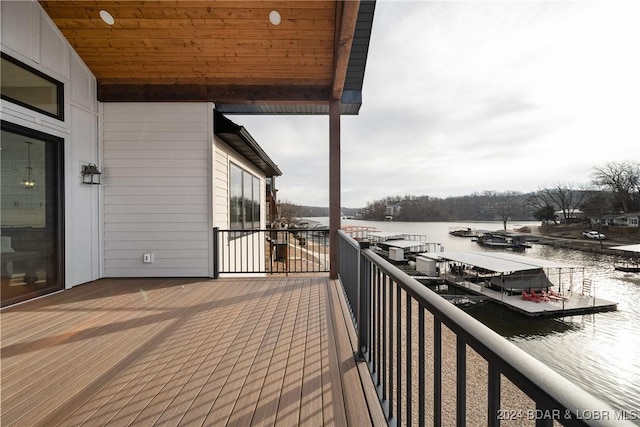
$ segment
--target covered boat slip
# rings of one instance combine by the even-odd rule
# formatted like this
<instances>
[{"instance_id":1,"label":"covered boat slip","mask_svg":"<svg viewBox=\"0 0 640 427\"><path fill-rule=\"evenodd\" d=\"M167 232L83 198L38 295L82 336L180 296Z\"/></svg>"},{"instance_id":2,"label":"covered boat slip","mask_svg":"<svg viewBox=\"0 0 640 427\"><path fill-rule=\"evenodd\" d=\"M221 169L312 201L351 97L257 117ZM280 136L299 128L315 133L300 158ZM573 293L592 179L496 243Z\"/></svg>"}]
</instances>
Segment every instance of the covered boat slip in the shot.
<instances>
[{"instance_id":1,"label":"covered boat slip","mask_svg":"<svg viewBox=\"0 0 640 427\"><path fill-rule=\"evenodd\" d=\"M419 254L418 267L423 260L428 267L438 262L445 265L441 275L448 284L460 287L472 293L482 295L522 313L532 316L561 316L594 312L615 310L617 303L594 297L591 281L584 279L584 267L570 265L508 253L445 252ZM555 288L563 297L537 301L526 300L519 294L523 291L548 289Z\"/></svg>"},{"instance_id":2,"label":"covered boat slip","mask_svg":"<svg viewBox=\"0 0 640 427\"><path fill-rule=\"evenodd\" d=\"M630 245L627 245L611 247L612 249L624 252L632 256L626 256L621 260L616 261L614 268L617 270L625 272L640 272L640 244L634 244Z\"/></svg>"},{"instance_id":3,"label":"covered boat slip","mask_svg":"<svg viewBox=\"0 0 640 427\"><path fill-rule=\"evenodd\" d=\"M438 251L441 247L440 243L431 243L423 240L428 236L422 235L415 235L403 233L379 231L375 231L366 235L366 239L370 242L375 252L392 261L397 262L405 262L415 259L418 254L424 252L430 253Z\"/></svg>"}]
</instances>

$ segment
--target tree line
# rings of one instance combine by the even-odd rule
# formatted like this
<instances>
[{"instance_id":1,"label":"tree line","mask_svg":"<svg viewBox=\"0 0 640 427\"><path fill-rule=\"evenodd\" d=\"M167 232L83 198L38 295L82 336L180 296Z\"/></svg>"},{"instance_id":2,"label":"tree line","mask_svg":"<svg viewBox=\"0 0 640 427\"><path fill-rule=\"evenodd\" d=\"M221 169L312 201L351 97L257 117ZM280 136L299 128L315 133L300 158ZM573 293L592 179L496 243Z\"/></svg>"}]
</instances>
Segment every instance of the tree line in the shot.
<instances>
[{"instance_id":1,"label":"tree line","mask_svg":"<svg viewBox=\"0 0 640 427\"><path fill-rule=\"evenodd\" d=\"M469 220L501 220L505 227L508 220L538 220L556 222L561 219L569 222L575 219L578 211L588 218L598 218L610 213L631 212L640 211L640 162L610 162L598 167L594 167L589 184L578 186L560 183L531 193L487 191L464 196L441 198L427 196L403 195L390 196L369 203L361 212L361 218L368 220L383 220L389 217L401 221L446 221Z\"/></svg>"}]
</instances>

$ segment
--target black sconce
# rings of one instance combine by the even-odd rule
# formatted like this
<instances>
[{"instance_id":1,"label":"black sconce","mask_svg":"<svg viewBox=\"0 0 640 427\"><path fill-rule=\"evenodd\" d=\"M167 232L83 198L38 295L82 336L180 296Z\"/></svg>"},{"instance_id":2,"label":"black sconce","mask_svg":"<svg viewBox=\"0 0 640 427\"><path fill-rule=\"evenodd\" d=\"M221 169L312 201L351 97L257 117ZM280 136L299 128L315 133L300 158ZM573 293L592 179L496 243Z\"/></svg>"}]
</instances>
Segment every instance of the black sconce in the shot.
<instances>
[{"instance_id":1,"label":"black sconce","mask_svg":"<svg viewBox=\"0 0 640 427\"><path fill-rule=\"evenodd\" d=\"M86 165L82 165L82 169L81 173L82 177L82 183L85 184L96 185L100 185L100 175L102 174L98 169L96 165L91 163Z\"/></svg>"}]
</instances>

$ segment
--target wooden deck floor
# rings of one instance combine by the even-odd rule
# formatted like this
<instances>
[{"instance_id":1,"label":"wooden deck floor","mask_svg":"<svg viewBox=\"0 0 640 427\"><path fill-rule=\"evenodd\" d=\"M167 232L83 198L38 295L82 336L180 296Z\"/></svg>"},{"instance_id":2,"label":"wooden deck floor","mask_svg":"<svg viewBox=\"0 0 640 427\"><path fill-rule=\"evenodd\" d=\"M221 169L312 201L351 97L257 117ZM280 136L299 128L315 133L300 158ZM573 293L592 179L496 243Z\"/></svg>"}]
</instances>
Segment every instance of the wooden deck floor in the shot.
<instances>
[{"instance_id":1,"label":"wooden deck floor","mask_svg":"<svg viewBox=\"0 0 640 427\"><path fill-rule=\"evenodd\" d=\"M105 279L20 305L4 309L1 313L1 421L3 426L68 425L238 425L374 425L384 422L378 402L371 402L372 385L355 363L349 329L337 283L325 277L303 278L285 278L204 280L174 279Z\"/></svg>"}]
</instances>

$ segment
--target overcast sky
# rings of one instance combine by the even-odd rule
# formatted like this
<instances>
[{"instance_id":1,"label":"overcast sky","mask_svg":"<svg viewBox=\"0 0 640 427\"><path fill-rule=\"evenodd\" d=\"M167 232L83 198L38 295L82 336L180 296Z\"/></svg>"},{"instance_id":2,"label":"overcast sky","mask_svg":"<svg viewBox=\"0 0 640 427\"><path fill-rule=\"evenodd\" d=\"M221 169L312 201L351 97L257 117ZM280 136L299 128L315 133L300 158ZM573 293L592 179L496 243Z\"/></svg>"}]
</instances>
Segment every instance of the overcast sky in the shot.
<instances>
[{"instance_id":1,"label":"overcast sky","mask_svg":"<svg viewBox=\"0 0 640 427\"><path fill-rule=\"evenodd\" d=\"M385 196L413 194L446 197L485 191L531 191L556 184L588 184L592 169L609 161L640 161L640 2L636 1L446 1L442 2L378 0L363 88L363 105L358 116L342 116L342 207L360 207ZM232 116L231 120L244 126L282 170L283 176L277 179L278 197L299 205L328 206L329 116Z\"/></svg>"}]
</instances>

